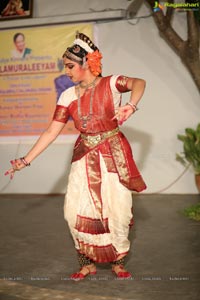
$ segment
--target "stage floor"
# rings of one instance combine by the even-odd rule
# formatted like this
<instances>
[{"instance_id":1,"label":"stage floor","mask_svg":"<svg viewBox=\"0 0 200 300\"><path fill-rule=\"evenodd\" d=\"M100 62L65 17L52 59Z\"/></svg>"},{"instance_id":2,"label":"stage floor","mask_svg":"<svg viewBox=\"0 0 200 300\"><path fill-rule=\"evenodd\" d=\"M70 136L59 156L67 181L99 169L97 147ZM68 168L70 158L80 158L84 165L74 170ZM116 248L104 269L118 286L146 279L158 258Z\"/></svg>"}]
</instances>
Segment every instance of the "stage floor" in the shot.
<instances>
[{"instance_id":1,"label":"stage floor","mask_svg":"<svg viewBox=\"0 0 200 300\"><path fill-rule=\"evenodd\" d=\"M58 299L73 300L104 300L196 300L200 299L200 223L186 218L181 212L185 208L199 201L200 195L141 195L133 196L134 218L135 223L130 232L131 250L126 263L126 267L133 275L133 279L123 280L117 280L111 272L110 264L97 264L98 273L76 283L69 279L71 273L77 271L79 267L76 254L66 221L63 216L63 209L64 195L1 195L0 197L0 295L0 300L54 300Z\"/></svg>"}]
</instances>

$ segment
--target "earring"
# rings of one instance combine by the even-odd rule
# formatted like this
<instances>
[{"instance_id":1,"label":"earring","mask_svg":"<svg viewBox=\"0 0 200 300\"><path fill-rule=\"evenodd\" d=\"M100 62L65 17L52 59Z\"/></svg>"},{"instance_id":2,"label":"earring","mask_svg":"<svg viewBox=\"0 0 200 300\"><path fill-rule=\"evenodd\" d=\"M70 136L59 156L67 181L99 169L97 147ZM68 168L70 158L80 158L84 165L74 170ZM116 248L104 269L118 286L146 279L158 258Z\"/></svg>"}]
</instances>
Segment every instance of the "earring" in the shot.
<instances>
[{"instance_id":1,"label":"earring","mask_svg":"<svg viewBox=\"0 0 200 300\"><path fill-rule=\"evenodd\" d=\"M82 67L85 68L86 66L86 57L84 56L82 60L83 62Z\"/></svg>"}]
</instances>

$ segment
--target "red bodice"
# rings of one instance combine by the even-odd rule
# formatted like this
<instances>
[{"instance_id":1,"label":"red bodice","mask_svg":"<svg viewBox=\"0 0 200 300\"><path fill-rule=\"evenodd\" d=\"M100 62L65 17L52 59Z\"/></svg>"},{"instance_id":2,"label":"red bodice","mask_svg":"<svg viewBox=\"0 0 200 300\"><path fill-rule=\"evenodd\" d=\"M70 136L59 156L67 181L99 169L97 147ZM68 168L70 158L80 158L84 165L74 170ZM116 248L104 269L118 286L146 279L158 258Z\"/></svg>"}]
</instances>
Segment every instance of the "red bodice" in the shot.
<instances>
[{"instance_id":1,"label":"red bodice","mask_svg":"<svg viewBox=\"0 0 200 300\"><path fill-rule=\"evenodd\" d=\"M110 77L101 78L100 82L96 85L92 102L92 114L91 119L87 121L87 129L82 128L82 121L78 115L78 100L72 101L68 108L69 114L72 118L74 122L76 129L81 132L94 134L100 132L108 131L113 129L117 127L118 125L116 120L112 121L111 119L113 118L115 113L114 108L112 97L112 93L110 87ZM81 117L85 116L89 116L90 108L90 103L92 88L86 90L84 94L81 98L80 105L80 111Z\"/></svg>"}]
</instances>

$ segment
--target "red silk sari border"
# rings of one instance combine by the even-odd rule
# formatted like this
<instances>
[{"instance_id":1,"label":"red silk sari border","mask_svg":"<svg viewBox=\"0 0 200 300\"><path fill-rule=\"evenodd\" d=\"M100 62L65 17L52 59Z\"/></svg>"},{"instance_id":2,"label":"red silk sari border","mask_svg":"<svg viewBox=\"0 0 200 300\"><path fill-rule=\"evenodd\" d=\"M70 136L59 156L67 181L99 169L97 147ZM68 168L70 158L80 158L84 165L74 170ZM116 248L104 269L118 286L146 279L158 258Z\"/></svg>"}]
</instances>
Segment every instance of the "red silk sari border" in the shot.
<instances>
[{"instance_id":1,"label":"red silk sari border","mask_svg":"<svg viewBox=\"0 0 200 300\"><path fill-rule=\"evenodd\" d=\"M102 263L115 261L119 255L120 254L117 254L116 250L112 244L107 245L103 246L99 246L90 244L77 240L79 244L80 249L79 250L80 253L85 255L96 262Z\"/></svg>"},{"instance_id":2,"label":"red silk sari border","mask_svg":"<svg viewBox=\"0 0 200 300\"><path fill-rule=\"evenodd\" d=\"M111 233L110 232L108 225L108 218L106 218L102 220L98 219L94 219L77 215L77 218L75 228L77 230L80 232L92 234L98 235L97 234Z\"/></svg>"}]
</instances>

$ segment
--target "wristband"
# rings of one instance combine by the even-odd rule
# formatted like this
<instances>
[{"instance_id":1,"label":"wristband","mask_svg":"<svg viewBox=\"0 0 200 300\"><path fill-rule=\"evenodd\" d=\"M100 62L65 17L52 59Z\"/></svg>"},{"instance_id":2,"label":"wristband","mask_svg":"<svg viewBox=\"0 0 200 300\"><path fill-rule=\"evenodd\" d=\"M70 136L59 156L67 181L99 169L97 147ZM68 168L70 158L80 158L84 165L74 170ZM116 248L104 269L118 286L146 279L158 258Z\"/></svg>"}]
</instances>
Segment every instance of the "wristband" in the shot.
<instances>
[{"instance_id":1,"label":"wristband","mask_svg":"<svg viewBox=\"0 0 200 300\"><path fill-rule=\"evenodd\" d=\"M31 164L27 162L25 158L23 157L20 158L20 159L23 163L25 166L30 166Z\"/></svg>"},{"instance_id":2,"label":"wristband","mask_svg":"<svg viewBox=\"0 0 200 300\"><path fill-rule=\"evenodd\" d=\"M134 112L138 110L138 107L134 104L131 102L127 102L126 104L131 106L134 111Z\"/></svg>"}]
</instances>

